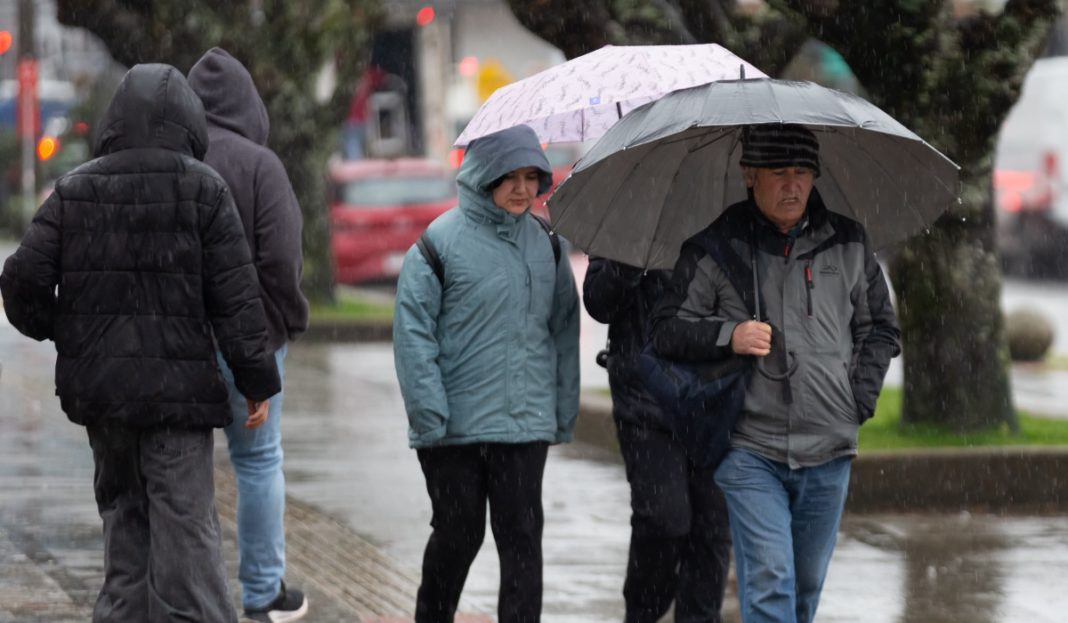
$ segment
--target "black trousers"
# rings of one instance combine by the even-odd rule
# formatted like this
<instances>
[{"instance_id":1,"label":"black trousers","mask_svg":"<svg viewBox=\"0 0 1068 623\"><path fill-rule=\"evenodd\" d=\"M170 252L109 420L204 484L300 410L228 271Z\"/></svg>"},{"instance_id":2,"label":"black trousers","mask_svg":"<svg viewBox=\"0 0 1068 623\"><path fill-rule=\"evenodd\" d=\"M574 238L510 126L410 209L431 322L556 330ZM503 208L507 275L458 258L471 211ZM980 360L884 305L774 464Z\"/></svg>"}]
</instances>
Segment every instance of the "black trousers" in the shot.
<instances>
[{"instance_id":1,"label":"black trousers","mask_svg":"<svg viewBox=\"0 0 1068 623\"><path fill-rule=\"evenodd\" d=\"M536 623L540 618L542 599L542 548L543 512L541 502L541 490L548 443L537 442L521 444L476 444L419 449L418 456L425 477L433 511L432 532L424 553L421 584L418 591L415 623L449 623L453 620L468 571L484 540L487 500L489 504L490 521L500 560L498 623Z\"/></svg>"},{"instance_id":2,"label":"black trousers","mask_svg":"<svg viewBox=\"0 0 1068 623\"><path fill-rule=\"evenodd\" d=\"M86 428L95 463L94 489L99 513L103 521L105 580L94 607L93 623L162 622L182 622L229 623L237 620L230 600L221 550L219 524L214 502L213 429L137 429L112 425L91 425Z\"/></svg>"},{"instance_id":3,"label":"black trousers","mask_svg":"<svg viewBox=\"0 0 1068 623\"><path fill-rule=\"evenodd\" d=\"M724 496L714 483L712 468L702 469L690 462L681 444L667 431L642 427L617 420L618 437L631 490L632 530L627 571L623 590L626 606L626 623L654 623L663 616L675 600L675 621L679 623L719 623L729 565L730 541L728 517Z\"/></svg>"}]
</instances>

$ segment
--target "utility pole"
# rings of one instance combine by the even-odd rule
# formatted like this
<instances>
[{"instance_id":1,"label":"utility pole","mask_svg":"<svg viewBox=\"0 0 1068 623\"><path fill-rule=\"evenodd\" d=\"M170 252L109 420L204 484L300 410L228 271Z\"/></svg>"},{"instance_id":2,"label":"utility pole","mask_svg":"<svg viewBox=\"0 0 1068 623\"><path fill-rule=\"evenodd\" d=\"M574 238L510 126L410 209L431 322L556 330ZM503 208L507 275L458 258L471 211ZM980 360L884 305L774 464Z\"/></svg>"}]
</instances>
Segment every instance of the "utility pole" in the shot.
<instances>
[{"instance_id":1,"label":"utility pole","mask_svg":"<svg viewBox=\"0 0 1068 623\"><path fill-rule=\"evenodd\" d=\"M23 232L28 228L36 208L36 174L35 147L38 118L37 81L37 65L34 48L35 10L33 0L18 0L18 14L19 26L17 72L18 84L18 101L19 121L17 130L21 143L21 162L22 166L21 187L23 204L21 223Z\"/></svg>"}]
</instances>

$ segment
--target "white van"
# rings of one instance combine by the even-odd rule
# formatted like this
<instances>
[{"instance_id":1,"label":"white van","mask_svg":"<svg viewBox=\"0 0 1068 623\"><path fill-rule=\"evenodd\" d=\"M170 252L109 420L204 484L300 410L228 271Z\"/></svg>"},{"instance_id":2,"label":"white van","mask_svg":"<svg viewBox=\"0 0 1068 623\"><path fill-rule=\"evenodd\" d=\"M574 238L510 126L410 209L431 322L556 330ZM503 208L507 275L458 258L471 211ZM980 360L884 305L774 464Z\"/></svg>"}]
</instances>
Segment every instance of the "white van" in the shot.
<instances>
[{"instance_id":1,"label":"white van","mask_svg":"<svg viewBox=\"0 0 1068 623\"><path fill-rule=\"evenodd\" d=\"M993 174L993 187L998 226L998 240L1005 270L1010 274L1040 277L1068 277L1068 56L1040 58L1026 77L1020 97L1005 120L1000 131Z\"/></svg>"}]
</instances>

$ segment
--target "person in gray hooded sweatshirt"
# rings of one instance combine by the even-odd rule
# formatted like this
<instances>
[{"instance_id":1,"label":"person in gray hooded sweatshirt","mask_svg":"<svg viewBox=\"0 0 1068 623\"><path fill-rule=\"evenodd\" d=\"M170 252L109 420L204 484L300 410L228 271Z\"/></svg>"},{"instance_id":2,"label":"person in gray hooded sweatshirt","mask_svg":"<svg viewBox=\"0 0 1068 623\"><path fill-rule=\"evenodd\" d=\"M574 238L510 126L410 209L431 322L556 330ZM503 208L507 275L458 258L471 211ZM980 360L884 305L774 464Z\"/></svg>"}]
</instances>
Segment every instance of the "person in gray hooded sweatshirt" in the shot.
<instances>
[{"instance_id":1,"label":"person in gray hooded sweatshirt","mask_svg":"<svg viewBox=\"0 0 1068 623\"><path fill-rule=\"evenodd\" d=\"M265 145L270 127L266 108L246 67L221 48L211 48L191 69L187 79L203 103L207 117L209 145L204 161L218 171L229 186L242 221L260 283L260 294L268 317L268 344L284 382L284 361L288 343L307 328L308 304L300 288L302 269L302 213L280 159ZM280 427L283 392L271 399L266 419L246 418L245 398L233 383L233 374L221 357L218 362L228 383L234 420L225 430L237 482L239 570L246 619L277 622L297 620L307 612L307 603L302 592L285 587L285 538L283 521L285 498Z\"/></svg>"}]
</instances>

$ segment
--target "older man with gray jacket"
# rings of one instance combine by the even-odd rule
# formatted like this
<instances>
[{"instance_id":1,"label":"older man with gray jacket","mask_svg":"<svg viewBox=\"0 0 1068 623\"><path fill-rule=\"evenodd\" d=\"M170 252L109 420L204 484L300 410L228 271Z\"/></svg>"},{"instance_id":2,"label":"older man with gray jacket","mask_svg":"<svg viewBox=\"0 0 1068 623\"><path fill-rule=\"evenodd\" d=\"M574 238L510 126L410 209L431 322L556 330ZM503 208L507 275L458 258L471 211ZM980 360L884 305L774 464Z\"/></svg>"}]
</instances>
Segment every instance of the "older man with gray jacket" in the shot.
<instances>
[{"instance_id":1,"label":"older man with gray jacket","mask_svg":"<svg viewBox=\"0 0 1068 623\"><path fill-rule=\"evenodd\" d=\"M731 449L715 472L715 480L727 498L743 622L812 622L836 538L861 423L872 416L890 359L899 353L899 334L884 277L861 224L827 209L812 184L819 173L818 143L814 134L802 126L771 124L749 127L743 135L742 171L750 198L729 207L709 228L746 265L755 266L765 318L751 319L741 293L736 290L721 267L698 244L684 244L670 289L654 312L653 345L662 356L688 362L710 361L734 355L751 356L759 363L746 390L743 411L732 433Z\"/></svg>"}]
</instances>

